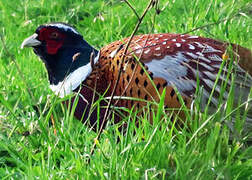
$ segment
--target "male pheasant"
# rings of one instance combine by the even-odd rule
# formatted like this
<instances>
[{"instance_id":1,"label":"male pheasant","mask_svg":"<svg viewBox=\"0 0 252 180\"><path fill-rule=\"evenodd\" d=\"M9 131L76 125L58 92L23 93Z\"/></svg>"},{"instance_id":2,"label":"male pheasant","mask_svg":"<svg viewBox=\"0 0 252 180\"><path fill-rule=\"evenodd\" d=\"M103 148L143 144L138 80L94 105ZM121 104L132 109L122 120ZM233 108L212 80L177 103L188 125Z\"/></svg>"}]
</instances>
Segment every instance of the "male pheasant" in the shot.
<instances>
[{"instance_id":1,"label":"male pheasant","mask_svg":"<svg viewBox=\"0 0 252 180\"><path fill-rule=\"evenodd\" d=\"M88 115L93 101L97 100L99 96L110 97L118 78L118 85L115 90L115 96L120 97L132 97L136 100L123 98L117 102L116 100L112 101L114 106L125 107L129 108L134 107L140 108L146 105L146 101L159 101L160 95L166 88L165 103L166 108L180 108L182 100L177 94L175 88L179 91L186 107L190 107L195 97L194 95L197 87L203 87L201 102L202 108L204 108L214 87L211 103L215 107L218 103L218 98L222 94L224 99L228 97L228 91L231 87L230 80L227 81L228 71L228 66L220 67L233 59L233 65L232 72L236 73L235 88L235 100L241 95L243 100L247 99L252 83L252 55L250 50L237 45L230 44L216 40L185 34L151 34L134 36L125 55L124 62L122 57L129 39L127 38L112 43L102 48L98 51L87 43L76 29L64 23L52 23L39 26L34 34L23 41L21 47L33 47L35 54L39 56L43 61L47 69L51 90L61 97L74 92L80 96L75 112L75 116L79 119L84 121L89 118L90 125L94 125L97 121L97 110L92 111L91 116ZM227 79L226 91L223 94L221 90L222 83ZM101 109L98 119L102 120L106 109ZM122 63L120 80L118 77L120 64ZM102 101L100 106L107 105L107 101ZM218 76L219 69L222 69L222 74ZM217 78L220 80L214 85Z\"/></svg>"}]
</instances>

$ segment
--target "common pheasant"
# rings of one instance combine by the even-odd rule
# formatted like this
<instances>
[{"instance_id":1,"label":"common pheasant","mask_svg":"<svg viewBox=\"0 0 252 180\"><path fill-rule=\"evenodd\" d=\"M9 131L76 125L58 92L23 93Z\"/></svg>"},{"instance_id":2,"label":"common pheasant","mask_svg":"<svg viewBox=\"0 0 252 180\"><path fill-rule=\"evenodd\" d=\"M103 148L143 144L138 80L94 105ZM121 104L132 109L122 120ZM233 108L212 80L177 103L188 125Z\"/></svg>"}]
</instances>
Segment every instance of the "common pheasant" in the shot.
<instances>
[{"instance_id":1,"label":"common pheasant","mask_svg":"<svg viewBox=\"0 0 252 180\"><path fill-rule=\"evenodd\" d=\"M211 103L213 106L217 106L220 93L226 99L231 85L229 78L227 81L228 71L228 66L223 66L222 72L220 76L217 75L220 70L222 65L233 60L233 67L231 71L236 73L235 88L235 100L241 95L245 101L248 96L252 83L252 56L251 51L238 45L230 44L216 40L185 34L151 34L134 36L125 55L124 62L122 59L129 38L114 42L102 48L98 51L86 42L78 31L69 25L62 23L51 23L39 26L34 34L23 41L21 47L33 47L35 54L41 58L47 68L50 85L51 90L61 97L74 92L80 96L75 112L76 118L84 121L89 118L90 125L94 125L97 121L97 111L95 110L88 116L93 101L97 100L99 96L110 97L117 80L120 69L120 64L122 61L121 75L115 90L115 96L120 97L132 97L136 99L130 99L122 98L118 101L113 101L114 106L131 108L134 107L140 108L146 105L146 101L159 101L160 96L165 88L166 90L164 106L170 108L181 108L182 98L185 105L189 108L192 104L197 87L203 87L201 102L202 109L204 108L214 87ZM226 91L222 94L221 85L227 79ZM102 120L106 109L101 109L98 119ZM107 101L102 101L100 106L107 105ZM214 88L215 81L219 76L219 80ZM176 92L176 88L181 95L180 97Z\"/></svg>"}]
</instances>

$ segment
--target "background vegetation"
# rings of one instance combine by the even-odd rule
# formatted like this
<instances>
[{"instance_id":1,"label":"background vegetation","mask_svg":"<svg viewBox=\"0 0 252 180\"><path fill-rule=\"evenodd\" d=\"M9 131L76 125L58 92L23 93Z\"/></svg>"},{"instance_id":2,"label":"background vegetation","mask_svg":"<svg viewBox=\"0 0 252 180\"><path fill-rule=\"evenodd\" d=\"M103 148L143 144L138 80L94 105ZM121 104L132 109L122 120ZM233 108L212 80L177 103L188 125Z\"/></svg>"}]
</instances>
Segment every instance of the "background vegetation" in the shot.
<instances>
[{"instance_id":1,"label":"background vegetation","mask_svg":"<svg viewBox=\"0 0 252 180\"><path fill-rule=\"evenodd\" d=\"M67 179L138 179L142 178L161 179L250 179L252 175L252 148L247 144L245 136L238 136L229 141L230 133L222 118L232 110L232 103L227 104L227 109L223 112L216 112L213 117L197 112L190 119L193 129L176 131L172 128L166 128L164 120L156 119L152 127L147 121L148 112L141 119L142 125L139 129L131 122L125 135L119 133L117 125L108 126L97 144L97 148L91 158L90 164L87 163L96 133L73 118L71 112L60 105L59 100L55 102L52 93L48 87L47 74L44 66L30 49L21 50L20 46L23 40L34 32L37 26L44 23L55 21L65 22L75 26L88 42L97 48L101 47L111 42L130 35L134 28L137 21L136 16L125 3L118 0L61 0L55 1L39 0L18 0L14 1L2 0L0 4L0 33L9 51L13 55L14 59L3 49L3 43L0 44L0 179ZM166 32L183 33L207 24L213 24L190 33L197 35L218 39L239 44L252 50L252 3L248 0L161 0L159 6L161 13L154 18L155 10L150 10L136 34ZM142 13L148 2L144 0L130 1L136 9L138 13ZM52 112L56 120L57 135L53 134L53 129L49 122ZM133 111L127 120L133 121L137 118ZM237 132L243 132L242 123L237 123ZM45 112L39 116L38 109ZM30 97L29 88L34 97ZM18 72L19 67L22 73Z\"/></svg>"}]
</instances>

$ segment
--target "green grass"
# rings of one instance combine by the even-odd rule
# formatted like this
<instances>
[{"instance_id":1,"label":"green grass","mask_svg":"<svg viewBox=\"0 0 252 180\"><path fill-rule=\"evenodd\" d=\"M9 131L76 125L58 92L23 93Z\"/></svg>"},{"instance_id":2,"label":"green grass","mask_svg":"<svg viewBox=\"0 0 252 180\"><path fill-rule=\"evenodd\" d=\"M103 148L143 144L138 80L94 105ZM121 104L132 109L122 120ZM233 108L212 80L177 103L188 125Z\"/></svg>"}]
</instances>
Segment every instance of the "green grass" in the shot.
<instances>
[{"instance_id":1,"label":"green grass","mask_svg":"<svg viewBox=\"0 0 252 180\"><path fill-rule=\"evenodd\" d=\"M81 2L74 0L47 1L23 0L12 1L2 0L0 4L0 32L3 36L9 51L14 57L24 76L25 82L18 71L17 66L3 49L0 42L0 164L0 179L142 179L146 178L153 179L252 179L252 149L246 142L242 136L236 136L229 141L230 133L228 128L223 121L231 118L230 113L234 110L232 95L230 97L225 110L218 111L212 115L205 114L199 112L199 105L196 101L195 112L192 116L187 118L191 125L191 130L183 129L178 131L169 121L169 115L163 113L161 104L152 125L149 124L147 119L152 112L146 111L144 116L140 118L140 129L133 124L137 117L135 112L131 111L130 116L125 119L128 123L126 133L122 134L118 129L118 125L108 125L101 138L89 165L87 162L96 134L87 127L73 118L72 114L56 100L48 87L47 74L44 66L30 49L21 50L20 46L24 38L32 34L38 25L53 21L65 22L75 26L84 36L87 41L98 49L112 41L129 36L133 30L137 21L136 17L126 4L117 0L95 1L89 0ZM159 5L162 12L153 19L155 13L153 9L148 13L136 34L165 32L184 33L197 27L227 19L226 21L203 28L191 33L198 35L222 40L239 44L252 50L252 17L250 0L175 0L171 1L163 0ZM136 8L138 13L142 13L147 4L146 0L131 1L132 5ZM243 131L242 120L243 113L235 110L237 120L236 125L238 134ZM53 135L53 128L49 124L51 113L56 119L57 136ZM34 107L47 111L40 117ZM35 98L31 98L28 92L28 86Z\"/></svg>"}]
</instances>

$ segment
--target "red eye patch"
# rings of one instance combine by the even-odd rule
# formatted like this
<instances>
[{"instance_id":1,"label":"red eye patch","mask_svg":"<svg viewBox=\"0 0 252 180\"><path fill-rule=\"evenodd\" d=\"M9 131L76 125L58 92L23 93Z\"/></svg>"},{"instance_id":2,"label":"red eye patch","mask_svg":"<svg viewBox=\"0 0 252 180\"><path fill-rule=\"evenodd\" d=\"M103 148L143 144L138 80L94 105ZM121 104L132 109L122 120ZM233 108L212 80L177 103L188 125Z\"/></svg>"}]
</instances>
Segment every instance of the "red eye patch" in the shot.
<instances>
[{"instance_id":1,"label":"red eye patch","mask_svg":"<svg viewBox=\"0 0 252 180\"><path fill-rule=\"evenodd\" d=\"M39 32L39 37L38 37L40 41L45 41L46 43L46 47L47 53L52 55L57 53L59 48L62 47L65 37L65 35L61 33L61 32L54 28L48 27L44 28L42 28Z\"/></svg>"}]
</instances>

